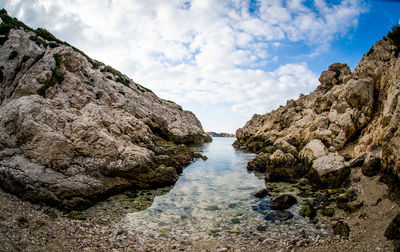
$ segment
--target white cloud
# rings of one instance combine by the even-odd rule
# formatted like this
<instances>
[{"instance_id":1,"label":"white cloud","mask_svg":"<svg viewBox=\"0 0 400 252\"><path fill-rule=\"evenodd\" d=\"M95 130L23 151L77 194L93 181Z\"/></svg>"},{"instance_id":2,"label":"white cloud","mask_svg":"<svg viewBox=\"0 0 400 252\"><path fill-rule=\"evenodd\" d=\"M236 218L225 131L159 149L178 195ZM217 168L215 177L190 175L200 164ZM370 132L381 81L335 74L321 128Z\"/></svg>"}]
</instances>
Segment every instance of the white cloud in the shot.
<instances>
[{"instance_id":1,"label":"white cloud","mask_svg":"<svg viewBox=\"0 0 400 252\"><path fill-rule=\"evenodd\" d=\"M358 0L344 0L336 4L328 3L322 0L315 0L314 6L306 6L303 0L275 1L260 1L258 12L249 13L249 1L224 1L210 0L130 1L126 0L112 1L76 0L4 0L4 6L9 12L34 27L44 27L63 39L81 49L91 56L115 67L127 74L134 80L147 86L161 96L187 105L193 102L230 108L234 111L249 116L254 113L264 113L275 108L289 98L296 98L300 92L307 93L317 86L317 76L303 62L279 63L281 55L276 54L278 49L290 43L309 48L312 54L326 49L334 37L345 33L357 24L358 17L364 10ZM267 65L283 65L273 68L266 68Z\"/></svg>"}]
</instances>

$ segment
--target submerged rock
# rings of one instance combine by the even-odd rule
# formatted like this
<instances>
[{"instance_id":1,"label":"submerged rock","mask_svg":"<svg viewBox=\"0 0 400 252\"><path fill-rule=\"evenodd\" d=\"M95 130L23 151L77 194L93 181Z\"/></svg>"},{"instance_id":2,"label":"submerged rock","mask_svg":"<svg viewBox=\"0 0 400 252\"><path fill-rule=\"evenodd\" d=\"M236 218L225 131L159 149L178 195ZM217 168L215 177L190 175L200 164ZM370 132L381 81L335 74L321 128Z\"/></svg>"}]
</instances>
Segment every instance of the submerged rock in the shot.
<instances>
[{"instance_id":1,"label":"submerged rock","mask_svg":"<svg viewBox=\"0 0 400 252\"><path fill-rule=\"evenodd\" d=\"M270 205L271 209L278 210L283 210L288 208L297 203L297 199L293 196L289 194L283 194L276 197L271 200Z\"/></svg>"},{"instance_id":2,"label":"submerged rock","mask_svg":"<svg viewBox=\"0 0 400 252\"><path fill-rule=\"evenodd\" d=\"M269 196L269 194L268 190L264 188L265 189L262 189L253 195L258 198L263 198L267 196L268 194Z\"/></svg>"}]
</instances>

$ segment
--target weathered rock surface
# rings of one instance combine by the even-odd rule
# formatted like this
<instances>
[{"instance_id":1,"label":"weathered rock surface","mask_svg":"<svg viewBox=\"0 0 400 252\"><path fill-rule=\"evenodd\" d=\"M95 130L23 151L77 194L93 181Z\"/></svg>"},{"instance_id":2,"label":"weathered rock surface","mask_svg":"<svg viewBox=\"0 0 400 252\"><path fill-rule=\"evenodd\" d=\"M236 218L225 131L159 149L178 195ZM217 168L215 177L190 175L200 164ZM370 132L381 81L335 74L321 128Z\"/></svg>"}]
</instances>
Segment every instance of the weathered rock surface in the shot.
<instances>
[{"instance_id":1,"label":"weathered rock surface","mask_svg":"<svg viewBox=\"0 0 400 252\"><path fill-rule=\"evenodd\" d=\"M94 200L99 199L128 187L152 187L174 183L183 167L191 161L192 153L184 146L178 144L208 141L212 139L203 131L200 123L193 113L183 110L181 106L159 98L150 90L134 82L117 70L91 59L78 50L59 40L43 29L34 30L11 18L3 10L1 14L0 95L0 185L8 191L35 202L43 202L65 208L84 207Z\"/></svg>"},{"instance_id":2,"label":"weathered rock surface","mask_svg":"<svg viewBox=\"0 0 400 252\"><path fill-rule=\"evenodd\" d=\"M400 63L399 57L400 44L392 33L400 33L398 28L376 43L362 59L352 74L347 65L338 63L332 64L327 71L323 72L320 77L320 84L315 91L307 95L302 95L296 100L289 100L285 105L264 115L254 115L243 128L238 129L236 133L237 140L233 145L258 153L258 157L248 164L248 168L263 171L274 175L274 171L279 170L280 176L271 176L280 180L290 180L305 176L311 177L315 183L330 187L338 186L344 181L349 173L349 167L362 166L365 157L364 169L366 175L370 176L383 172L393 177L393 183L398 183L400 176ZM353 159L349 164L345 161Z\"/></svg>"}]
</instances>

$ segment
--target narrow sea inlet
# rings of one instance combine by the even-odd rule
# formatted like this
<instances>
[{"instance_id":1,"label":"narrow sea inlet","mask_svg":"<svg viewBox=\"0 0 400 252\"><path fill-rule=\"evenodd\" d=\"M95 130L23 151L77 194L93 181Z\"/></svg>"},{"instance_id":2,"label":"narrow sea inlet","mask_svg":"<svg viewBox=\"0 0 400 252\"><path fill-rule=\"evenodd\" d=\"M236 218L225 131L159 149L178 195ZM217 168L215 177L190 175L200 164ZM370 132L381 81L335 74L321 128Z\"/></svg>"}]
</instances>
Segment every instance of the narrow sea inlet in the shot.
<instances>
[{"instance_id":1,"label":"narrow sea inlet","mask_svg":"<svg viewBox=\"0 0 400 252\"><path fill-rule=\"evenodd\" d=\"M259 200L253 194L266 186L262 174L249 173L246 168L247 163L256 155L232 148L233 138L214 138L212 142L205 144L197 149L209 158L205 161L198 159L186 168L174 187L167 194L156 196L151 206L143 211L128 213L122 222L125 230L132 233L141 234L143 238L147 236L168 240L181 239L192 241L235 238L260 242L266 240L278 241L282 238L295 240L305 236L309 239L315 239L328 233L320 224L316 225L311 223L306 219L298 215L300 207L296 205L285 211L275 211L269 208L269 196Z\"/></svg>"}]
</instances>

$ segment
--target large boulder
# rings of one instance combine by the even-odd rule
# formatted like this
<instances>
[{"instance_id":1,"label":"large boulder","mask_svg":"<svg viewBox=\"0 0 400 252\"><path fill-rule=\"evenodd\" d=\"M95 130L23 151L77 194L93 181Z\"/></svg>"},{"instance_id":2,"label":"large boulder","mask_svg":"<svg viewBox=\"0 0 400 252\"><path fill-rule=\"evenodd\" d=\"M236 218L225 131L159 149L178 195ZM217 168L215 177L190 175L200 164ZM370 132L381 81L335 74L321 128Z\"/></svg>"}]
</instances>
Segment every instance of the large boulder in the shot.
<instances>
[{"instance_id":1,"label":"large boulder","mask_svg":"<svg viewBox=\"0 0 400 252\"><path fill-rule=\"evenodd\" d=\"M299 155L300 157L305 163L310 164L316 159L320 157L328 154L328 150L322 142L322 141L318 139L314 139L308 143L300 152Z\"/></svg>"},{"instance_id":2,"label":"large boulder","mask_svg":"<svg viewBox=\"0 0 400 252\"><path fill-rule=\"evenodd\" d=\"M313 161L312 167L310 171L309 175L313 182L324 187L334 188L339 186L343 183L350 173L350 167L346 164L345 159L341 156L337 154L333 153L328 154L320 157Z\"/></svg>"},{"instance_id":3,"label":"large boulder","mask_svg":"<svg viewBox=\"0 0 400 252\"><path fill-rule=\"evenodd\" d=\"M82 52L51 36L44 36L48 33L33 31L10 18L3 20L2 26L11 19L15 21L6 24L8 28L5 41L1 44L0 65L1 78L0 83L0 186L7 191L14 193L24 199L53 205L64 208L86 207L93 202L130 187L155 187L175 183L183 167L190 163L193 157L192 152L181 143L196 143L212 140L203 130L200 122L192 112L183 110L181 106L158 97L150 90L134 82L130 78L113 68L90 58Z\"/></svg>"}]
</instances>

